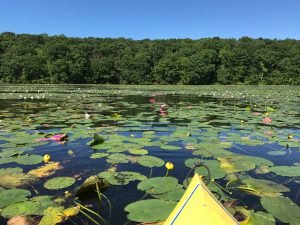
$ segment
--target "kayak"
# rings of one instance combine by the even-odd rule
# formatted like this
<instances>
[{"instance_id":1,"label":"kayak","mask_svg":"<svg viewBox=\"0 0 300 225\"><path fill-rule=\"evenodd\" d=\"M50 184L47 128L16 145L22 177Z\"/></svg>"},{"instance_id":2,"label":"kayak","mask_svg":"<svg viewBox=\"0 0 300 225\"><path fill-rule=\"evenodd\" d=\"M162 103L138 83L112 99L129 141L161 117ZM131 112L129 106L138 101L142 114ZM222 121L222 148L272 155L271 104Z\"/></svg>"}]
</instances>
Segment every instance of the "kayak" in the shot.
<instances>
[{"instance_id":1,"label":"kayak","mask_svg":"<svg viewBox=\"0 0 300 225\"><path fill-rule=\"evenodd\" d=\"M177 205L163 224L164 225L222 225L240 225L235 219L226 209L215 197L210 191L205 184L200 176L196 172L192 180L183 196Z\"/></svg>"}]
</instances>

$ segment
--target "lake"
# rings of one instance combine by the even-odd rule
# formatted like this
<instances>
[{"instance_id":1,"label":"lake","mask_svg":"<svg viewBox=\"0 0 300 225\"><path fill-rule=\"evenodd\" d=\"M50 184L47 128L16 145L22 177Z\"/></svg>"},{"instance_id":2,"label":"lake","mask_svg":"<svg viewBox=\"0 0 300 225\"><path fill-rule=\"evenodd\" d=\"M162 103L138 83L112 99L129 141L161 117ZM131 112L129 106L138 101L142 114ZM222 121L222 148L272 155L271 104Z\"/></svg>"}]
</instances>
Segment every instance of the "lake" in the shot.
<instances>
[{"instance_id":1,"label":"lake","mask_svg":"<svg viewBox=\"0 0 300 225\"><path fill-rule=\"evenodd\" d=\"M25 215L47 225L49 221L65 224L141 224L145 222L163 221L168 213L180 198L184 191L187 175L196 162L202 163L209 168L211 175L208 187L237 219L248 218L249 222L244 224L300 224L300 86L134 86L92 85L0 85L0 203L1 215L0 224L4 223L10 218L20 215ZM196 168L196 172L204 176L209 173L203 168ZM170 161L175 167L168 171L164 165ZM154 208L163 208L162 213L151 214ZM155 205L150 204L148 199L157 199ZM44 156L49 154L50 160Z\"/></svg>"}]
</instances>

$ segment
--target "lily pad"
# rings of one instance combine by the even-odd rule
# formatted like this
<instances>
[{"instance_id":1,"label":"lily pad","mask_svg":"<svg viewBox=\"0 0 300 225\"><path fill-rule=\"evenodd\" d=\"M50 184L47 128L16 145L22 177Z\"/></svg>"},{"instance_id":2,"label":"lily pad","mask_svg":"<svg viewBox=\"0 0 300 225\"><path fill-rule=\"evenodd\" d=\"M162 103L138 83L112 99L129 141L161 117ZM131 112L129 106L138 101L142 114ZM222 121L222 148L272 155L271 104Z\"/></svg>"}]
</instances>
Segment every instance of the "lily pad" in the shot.
<instances>
[{"instance_id":1,"label":"lily pad","mask_svg":"<svg viewBox=\"0 0 300 225\"><path fill-rule=\"evenodd\" d=\"M65 217L64 213L61 211L63 211L63 207L50 207L46 209L45 210L43 213L44 215L39 223L39 225L55 225L63 221Z\"/></svg>"},{"instance_id":2,"label":"lily pad","mask_svg":"<svg viewBox=\"0 0 300 225\"><path fill-rule=\"evenodd\" d=\"M299 177L300 175L300 166L273 166L275 167L270 167L269 170L271 172L273 172L278 175L282 176L291 177Z\"/></svg>"},{"instance_id":3,"label":"lily pad","mask_svg":"<svg viewBox=\"0 0 300 225\"><path fill-rule=\"evenodd\" d=\"M157 157L153 156L142 156L138 159L138 163L143 166L151 168L154 167L160 167L164 165L166 163L163 160Z\"/></svg>"},{"instance_id":4,"label":"lily pad","mask_svg":"<svg viewBox=\"0 0 300 225\"><path fill-rule=\"evenodd\" d=\"M27 197L31 195L30 191L22 189L13 189L9 190L0 190L0 208L2 208L9 205L13 203L25 201L27 200Z\"/></svg>"},{"instance_id":5,"label":"lily pad","mask_svg":"<svg viewBox=\"0 0 300 225\"><path fill-rule=\"evenodd\" d=\"M220 163L220 167L224 169L227 173L233 173L237 172L248 171L253 169L257 166L256 165L255 163L244 158L244 156L235 155L233 156L228 156L223 158L219 158Z\"/></svg>"},{"instance_id":6,"label":"lily pad","mask_svg":"<svg viewBox=\"0 0 300 225\"><path fill-rule=\"evenodd\" d=\"M129 213L127 216L128 219L132 221L141 222L151 223L152 222L157 222L165 220L171 212L175 207L177 203L172 201L167 201L156 199L150 199L146 200L143 200L132 203L126 206L124 210Z\"/></svg>"},{"instance_id":7,"label":"lily pad","mask_svg":"<svg viewBox=\"0 0 300 225\"><path fill-rule=\"evenodd\" d=\"M194 158L192 159L188 159L185 161L185 165L190 168L193 168L196 162L197 163L202 163L206 166L207 166L211 174L211 178L213 179L217 179L225 177L226 174L224 170L220 167L220 163L216 160L207 160L203 161L199 159ZM199 175L206 176L208 175L208 172L206 168L202 166L201 167L197 167L195 170Z\"/></svg>"},{"instance_id":8,"label":"lily pad","mask_svg":"<svg viewBox=\"0 0 300 225\"><path fill-rule=\"evenodd\" d=\"M89 145L92 147L96 146L97 145L103 144L105 140L104 138L99 135L100 134L95 133L93 137L93 140L87 143Z\"/></svg>"},{"instance_id":9,"label":"lily pad","mask_svg":"<svg viewBox=\"0 0 300 225\"><path fill-rule=\"evenodd\" d=\"M24 156L20 156L15 159L15 162L19 164L26 165L32 165L41 163L43 161L43 157L39 155L22 155Z\"/></svg>"},{"instance_id":10,"label":"lily pad","mask_svg":"<svg viewBox=\"0 0 300 225\"><path fill-rule=\"evenodd\" d=\"M107 153L97 152L98 153L93 153L90 157L90 158L95 159L106 157L110 154Z\"/></svg>"},{"instance_id":11,"label":"lily pad","mask_svg":"<svg viewBox=\"0 0 300 225\"><path fill-rule=\"evenodd\" d=\"M5 218L10 218L17 215L42 215L44 214L44 210L52 206L57 206L57 204L53 202L50 196L37 196L39 197L34 197L30 199L27 201L20 202L12 204L6 207L1 211L1 215Z\"/></svg>"},{"instance_id":12,"label":"lily pad","mask_svg":"<svg viewBox=\"0 0 300 225\"><path fill-rule=\"evenodd\" d=\"M103 179L106 179L108 183L109 183L112 185L126 185L131 181L139 180L140 181L147 179L147 177L141 174L136 172L124 171L120 172L110 171L106 171L98 174L99 177Z\"/></svg>"},{"instance_id":13,"label":"lily pad","mask_svg":"<svg viewBox=\"0 0 300 225\"><path fill-rule=\"evenodd\" d=\"M127 159L125 154L117 153L109 155L106 161L109 163L114 164L124 163L128 163L128 159Z\"/></svg>"},{"instance_id":14,"label":"lily pad","mask_svg":"<svg viewBox=\"0 0 300 225\"><path fill-rule=\"evenodd\" d=\"M52 190L62 189L70 186L74 184L76 180L72 177L56 177L49 180L44 183L44 187L47 189Z\"/></svg>"},{"instance_id":15,"label":"lily pad","mask_svg":"<svg viewBox=\"0 0 300 225\"><path fill-rule=\"evenodd\" d=\"M46 164L45 165L40 167L36 169L34 169L28 172L28 174L34 175L40 178L49 176L53 174L58 170L62 169L63 168L60 164L59 162L50 162Z\"/></svg>"},{"instance_id":16,"label":"lily pad","mask_svg":"<svg viewBox=\"0 0 300 225\"><path fill-rule=\"evenodd\" d=\"M129 149L128 152L132 154L139 155L147 155L148 153L148 151L144 149L132 148L134 149Z\"/></svg>"},{"instance_id":17,"label":"lily pad","mask_svg":"<svg viewBox=\"0 0 300 225\"><path fill-rule=\"evenodd\" d=\"M236 210L241 213L247 218L240 222L240 225L275 225L276 223L276 222L273 216L269 213L261 212L263 211L254 212L254 210L248 210L242 207L237 207Z\"/></svg>"},{"instance_id":18,"label":"lily pad","mask_svg":"<svg viewBox=\"0 0 300 225\"><path fill-rule=\"evenodd\" d=\"M178 188L179 184L177 179L173 177L153 177L155 178L150 178L139 183L137 187L138 190L146 191L149 194L155 194L153 195L162 194L171 191Z\"/></svg>"},{"instance_id":19,"label":"lily pad","mask_svg":"<svg viewBox=\"0 0 300 225\"><path fill-rule=\"evenodd\" d=\"M78 187L76 193L79 194L83 192L90 191L92 189L96 189L96 183L98 183L99 188L107 186L107 182L104 181L104 179L99 179L99 177L95 175L92 176L88 177L80 187L79 185L79 189Z\"/></svg>"},{"instance_id":20,"label":"lily pad","mask_svg":"<svg viewBox=\"0 0 300 225\"><path fill-rule=\"evenodd\" d=\"M282 185L269 180L257 179L256 179L249 177L246 176L243 180L242 178L241 180L244 185L239 186L238 188L248 193L259 196L265 196L276 197L281 195L281 192L287 192L291 191L286 187Z\"/></svg>"},{"instance_id":21,"label":"lily pad","mask_svg":"<svg viewBox=\"0 0 300 225\"><path fill-rule=\"evenodd\" d=\"M271 197L262 197L261 199L261 203L265 210L269 212L276 218L280 220L285 223L289 223L293 225L299 224L300 218L300 207L294 203L291 199L290 199L286 197L280 196L275 198Z\"/></svg>"},{"instance_id":22,"label":"lily pad","mask_svg":"<svg viewBox=\"0 0 300 225\"><path fill-rule=\"evenodd\" d=\"M23 171L23 169L19 167L14 167L16 168L1 168L0 171L0 176L3 175L14 174L18 173L22 173Z\"/></svg>"},{"instance_id":23,"label":"lily pad","mask_svg":"<svg viewBox=\"0 0 300 225\"><path fill-rule=\"evenodd\" d=\"M172 190L162 194L156 195L152 195L153 197L158 198L163 200L174 201L179 201L185 192L186 191L182 188L178 188L173 190Z\"/></svg>"},{"instance_id":24,"label":"lily pad","mask_svg":"<svg viewBox=\"0 0 300 225\"><path fill-rule=\"evenodd\" d=\"M28 174L20 173L12 173L14 174L9 174L1 175L0 178L0 186L7 188L14 188L22 185L31 183L36 180L36 176Z\"/></svg>"}]
</instances>

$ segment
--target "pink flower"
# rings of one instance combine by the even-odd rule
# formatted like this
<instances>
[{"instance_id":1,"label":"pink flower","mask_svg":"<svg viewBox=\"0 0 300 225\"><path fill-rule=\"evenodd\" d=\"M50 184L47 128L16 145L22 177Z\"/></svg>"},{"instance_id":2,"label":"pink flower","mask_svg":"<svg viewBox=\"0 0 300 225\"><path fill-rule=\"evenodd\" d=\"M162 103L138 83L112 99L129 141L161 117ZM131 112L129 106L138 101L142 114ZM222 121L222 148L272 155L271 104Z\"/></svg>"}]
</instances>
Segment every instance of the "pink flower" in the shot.
<instances>
[{"instance_id":1,"label":"pink flower","mask_svg":"<svg viewBox=\"0 0 300 225\"><path fill-rule=\"evenodd\" d=\"M150 100L149 98L149 103L155 103L157 101L155 99L151 98Z\"/></svg>"},{"instance_id":2,"label":"pink flower","mask_svg":"<svg viewBox=\"0 0 300 225\"><path fill-rule=\"evenodd\" d=\"M262 118L262 122L266 124L270 124L272 121L273 120L269 117L265 117L263 120Z\"/></svg>"},{"instance_id":3,"label":"pink flower","mask_svg":"<svg viewBox=\"0 0 300 225\"><path fill-rule=\"evenodd\" d=\"M161 109L159 115L162 116L167 116L168 114L168 112L166 111L161 111Z\"/></svg>"},{"instance_id":4,"label":"pink flower","mask_svg":"<svg viewBox=\"0 0 300 225\"><path fill-rule=\"evenodd\" d=\"M55 135L54 135L48 138L40 138L36 140L38 141L53 141L60 142L66 139L67 135L68 134L57 134Z\"/></svg>"},{"instance_id":5,"label":"pink flower","mask_svg":"<svg viewBox=\"0 0 300 225\"><path fill-rule=\"evenodd\" d=\"M253 112L254 115L257 116L261 115L261 113L259 112Z\"/></svg>"}]
</instances>

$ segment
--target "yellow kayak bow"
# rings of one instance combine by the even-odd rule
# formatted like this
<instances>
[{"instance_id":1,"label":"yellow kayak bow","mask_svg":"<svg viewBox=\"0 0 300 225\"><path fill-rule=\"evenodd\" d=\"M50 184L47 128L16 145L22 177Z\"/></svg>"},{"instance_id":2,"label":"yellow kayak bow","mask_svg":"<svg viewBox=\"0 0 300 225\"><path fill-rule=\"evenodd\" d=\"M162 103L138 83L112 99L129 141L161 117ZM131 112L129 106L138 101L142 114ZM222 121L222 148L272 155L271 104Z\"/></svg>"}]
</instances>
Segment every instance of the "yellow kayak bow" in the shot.
<instances>
[{"instance_id":1,"label":"yellow kayak bow","mask_svg":"<svg viewBox=\"0 0 300 225\"><path fill-rule=\"evenodd\" d=\"M183 196L175 208L171 213L163 225L240 225L235 219L214 196L207 187L200 176L196 173Z\"/></svg>"}]
</instances>

